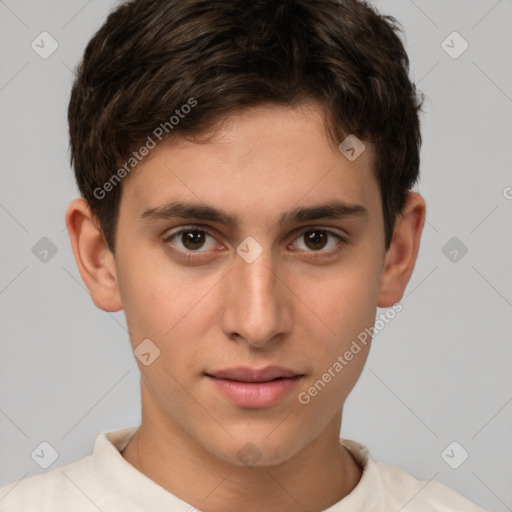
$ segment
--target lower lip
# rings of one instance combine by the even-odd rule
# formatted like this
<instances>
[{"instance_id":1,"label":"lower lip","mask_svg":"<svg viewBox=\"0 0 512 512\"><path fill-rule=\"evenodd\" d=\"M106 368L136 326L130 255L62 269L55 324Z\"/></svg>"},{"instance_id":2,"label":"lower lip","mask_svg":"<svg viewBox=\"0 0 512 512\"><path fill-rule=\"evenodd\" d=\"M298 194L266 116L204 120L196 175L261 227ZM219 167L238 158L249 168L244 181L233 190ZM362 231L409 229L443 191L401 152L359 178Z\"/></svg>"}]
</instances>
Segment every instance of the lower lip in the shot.
<instances>
[{"instance_id":1,"label":"lower lip","mask_svg":"<svg viewBox=\"0 0 512 512\"><path fill-rule=\"evenodd\" d=\"M288 378L283 378L267 382L243 382L212 377L208 377L228 399L240 407L255 408L262 408L269 407L277 403L287 395L298 383L301 378L300 376Z\"/></svg>"}]
</instances>

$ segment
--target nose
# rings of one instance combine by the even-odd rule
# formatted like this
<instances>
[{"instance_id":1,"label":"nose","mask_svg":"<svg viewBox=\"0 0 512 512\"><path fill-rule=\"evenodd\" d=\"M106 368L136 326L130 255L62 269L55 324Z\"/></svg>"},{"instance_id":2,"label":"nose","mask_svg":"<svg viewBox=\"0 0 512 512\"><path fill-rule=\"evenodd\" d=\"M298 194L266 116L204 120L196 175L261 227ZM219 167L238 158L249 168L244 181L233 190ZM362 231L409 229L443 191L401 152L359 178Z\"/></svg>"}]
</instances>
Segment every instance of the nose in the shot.
<instances>
[{"instance_id":1,"label":"nose","mask_svg":"<svg viewBox=\"0 0 512 512\"><path fill-rule=\"evenodd\" d=\"M265 348L275 344L289 331L292 324L291 302L293 295L283 283L282 267L273 260L272 254L268 251L263 251L252 263L237 255L232 269L227 276L225 295L226 298L222 321L223 330L229 338L245 342L254 348Z\"/></svg>"}]
</instances>

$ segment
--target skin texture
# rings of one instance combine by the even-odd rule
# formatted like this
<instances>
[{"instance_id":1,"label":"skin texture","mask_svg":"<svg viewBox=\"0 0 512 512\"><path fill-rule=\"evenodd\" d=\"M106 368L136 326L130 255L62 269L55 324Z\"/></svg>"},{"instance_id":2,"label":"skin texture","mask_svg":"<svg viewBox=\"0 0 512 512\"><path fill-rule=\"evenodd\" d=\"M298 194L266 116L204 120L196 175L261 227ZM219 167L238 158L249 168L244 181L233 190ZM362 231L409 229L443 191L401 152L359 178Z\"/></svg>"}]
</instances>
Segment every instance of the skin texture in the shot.
<instances>
[{"instance_id":1,"label":"skin texture","mask_svg":"<svg viewBox=\"0 0 512 512\"><path fill-rule=\"evenodd\" d=\"M261 105L227 116L215 136L203 144L180 138L161 143L124 182L114 257L109 250L84 199L76 199L67 207L66 220L78 268L96 306L108 312L125 310L133 350L145 339L151 339L161 354L149 367L137 360L141 373L142 425L123 453L126 460L150 478L195 507L206 512L324 510L354 490L362 471L339 441L343 404L363 370L370 344L363 348L306 406L298 401L298 394L312 386L350 346L360 332L374 325L377 307L390 307L401 299L416 262L425 216L425 202L418 193L410 193L404 214L398 219L390 249L385 252L382 210L378 185L372 170L374 154L371 144L353 163L328 141L322 107L314 103L295 108ZM241 407L227 400L203 373L238 366L260 368L277 364L304 375L294 389L275 405L257 409ZM214 206L240 218L237 227L227 227L214 222L183 219L140 220L143 212L172 200L189 201ZM368 215L310 221L280 226L279 216L292 208L314 205L335 199L365 206ZM181 234L164 243L165 238L189 225L206 231L202 245L184 245ZM235 250L248 237L254 238L264 251L253 263L247 263ZM261 458L250 468L236 454L250 442ZM312 227L333 232L324 242L310 242L305 234ZM195 258L186 262L185 252Z\"/></svg>"}]
</instances>

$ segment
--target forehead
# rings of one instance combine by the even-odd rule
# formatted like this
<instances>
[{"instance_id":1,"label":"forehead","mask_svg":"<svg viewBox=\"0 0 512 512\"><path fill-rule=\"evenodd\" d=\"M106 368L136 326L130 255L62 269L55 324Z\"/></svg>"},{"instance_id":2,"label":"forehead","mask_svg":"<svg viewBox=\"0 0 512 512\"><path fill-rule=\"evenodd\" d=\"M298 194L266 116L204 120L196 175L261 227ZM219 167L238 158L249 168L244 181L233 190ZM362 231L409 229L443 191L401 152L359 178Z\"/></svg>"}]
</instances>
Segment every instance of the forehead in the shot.
<instances>
[{"instance_id":1,"label":"forehead","mask_svg":"<svg viewBox=\"0 0 512 512\"><path fill-rule=\"evenodd\" d=\"M249 108L224 118L212 137L201 141L177 137L162 142L153 151L151 157L141 162L123 186L122 205L129 205L128 215L134 220L140 218L147 211L173 201L201 203L229 212L238 219L266 213L276 221L286 210L299 205L324 203L338 200L350 204L363 204L370 211L379 198L378 188L373 169L373 147L367 143L361 155L352 161L333 144L327 133L324 112L318 105L312 104L293 108L282 106L268 105Z\"/></svg>"}]
</instances>

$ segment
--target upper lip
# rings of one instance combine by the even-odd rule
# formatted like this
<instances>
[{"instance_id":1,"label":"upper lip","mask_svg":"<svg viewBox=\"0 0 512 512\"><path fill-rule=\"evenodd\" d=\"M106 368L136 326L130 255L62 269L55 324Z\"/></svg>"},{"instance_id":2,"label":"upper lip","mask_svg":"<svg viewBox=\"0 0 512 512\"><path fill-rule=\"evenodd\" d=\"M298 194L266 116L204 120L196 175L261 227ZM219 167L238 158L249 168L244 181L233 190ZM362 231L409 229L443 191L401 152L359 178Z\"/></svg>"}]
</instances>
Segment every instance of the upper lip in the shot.
<instances>
[{"instance_id":1,"label":"upper lip","mask_svg":"<svg viewBox=\"0 0 512 512\"><path fill-rule=\"evenodd\" d=\"M278 378L287 377L294 377L303 375L292 370L277 366L268 366L260 369L255 369L247 367L238 367L220 370L207 373L205 374L214 378L234 380L242 382L267 382Z\"/></svg>"}]
</instances>

